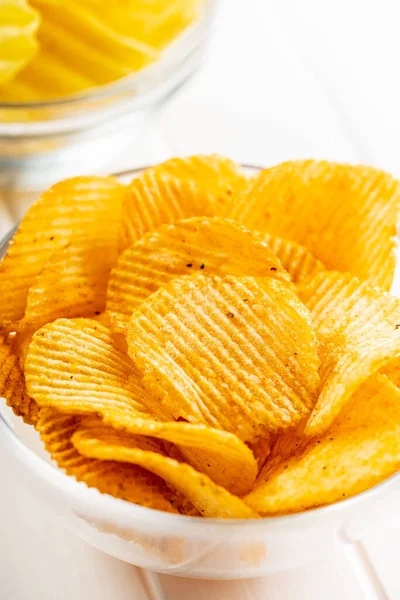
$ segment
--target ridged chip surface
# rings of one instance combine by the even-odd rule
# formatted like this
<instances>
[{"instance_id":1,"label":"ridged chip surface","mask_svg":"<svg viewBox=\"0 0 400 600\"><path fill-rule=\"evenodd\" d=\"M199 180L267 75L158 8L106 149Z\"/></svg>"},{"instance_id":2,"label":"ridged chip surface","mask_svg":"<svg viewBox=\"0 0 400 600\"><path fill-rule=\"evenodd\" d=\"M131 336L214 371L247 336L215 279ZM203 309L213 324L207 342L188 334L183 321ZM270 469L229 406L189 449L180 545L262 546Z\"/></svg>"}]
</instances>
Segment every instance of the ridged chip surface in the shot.
<instances>
[{"instance_id":1,"label":"ridged chip surface","mask_svg":"<svg viewBox=\"0 0 400 600\"><path fill-rule=\"evenodd\" d=\"M129 187L123 206L119 237L119 246L120 252L130 246L148 232L156 229L165 223L169 223L192 216L213 216L215 212L215 199L208 190L198 186L197 182L190 180L182 180L166 172L161 174L157 168L147 170L142 174L133 180Z\"/></svg>"},{"instance_id":2,"label":"ridged chip surface","mask_svg":"<svg viewBox=\"0 0 400 600\"><path fill-rule=\"evenodd\" d=\"M15 415L20 416L28 424L34 425L37 421L39 413L39 408L37 404L28 394L26 387L24 374L20 362L18 348L18 341L15 337L12 339L6 339L0 335L0 396L6 399L7 405L11 407Z\"/></svg>"},{"instance_id":3,"label":"ridged chip surface","mask_svg":"<svg viewBox=\"0 0 400 600\"><path fill-rule=\"evenodd\" d=\"M174 496L168 489L163 480L143 469L134 465L118 462L96 460L80 455L71 442L72 437L82 424L82 418L77 416L65 415L51 408L42 409L36 428L47 451L60 468L64 470L66 474L74 476L77 481L83 481L90 487L96 487L100 492L147 507L170 512L177 512L173 504Z\"/></svg>"},{"instance_id":4,"label":"ridged chip surface","mask_svg":"<svg viewBox=\"0 0 400 600\"><path fill-rule=\"evenodd\" d=\"M143 444L142 438L125 434L105 427L87 427L83 426L73 437L73 443L80 453L92 458L104 460L115 460L134 464L146 469L162 478L178 492L188 499L199 511L202 516L217 518L254 518L258 516L245 503L222 487L217 485L207 476L197 471L189 465L168 456L160 452L159 448L153 448L147 443Z\"/></svg>"},{"instance_id":5,"label":"ridged chip surface","mask_svg":"<svg viewBox=\"0 0 400 600\"><path fill-rule=\"evenodd\" d=\"M129 353L143 375L143 381L149 392L159 399L161 409L168 418L180 418L233 432L245 441L254 441L268 433L293 426L309 413L314 405L319 381L317 347L309 313L298 299L292 287L270 278L225 277L197 275L174 280L147 299L133 315L128 326L128 339Z\"/></svg>"},{"instance_id":6,"label":"ridged chip surface","mask_svg":"<svg viewBox=\"0 0 400 600\"><path fill-rule=\"evenodd\" d=\"M43 194L36 203L31 206L24 217L0 265L0 294L2 301L0 307L0 327L11 327L24 316L28 293L37 276L54 252L72 242L76 243L81 241L108 244L116 243L121 207L126 188L112 178L104 177L79 177L58 183Z\"/></svg>"},{"instance_id":7,"label":"ridged chip surface","mask_svg":"<svg viewBox=\"0 0 400 600\"><path fill-rule=\"evenodd\" d=\"M249 490L255 479L257 471L257 463L251 451L236 435L200 424L165 421L156 401L143 387L140 376L135 366L107 327L91 319L60 319L41 328L33 337L25 362L25 371L29 390L40 406L54 407L59 411L75 414L100 414L106 424L126 432L159 438L177 444L189 463L207 474L215 481L236 493L243 493Z\"/></svg>"},{"instance_id":8,"label":"ridged chip surface","mask_svg":"<svg viewBox=\"0 0 400 600\"><path fill-rule=\"evenodd\" d=\"M85 316L90 317L98 315L105 310L106 294L110 272L117 259L117 251L116 244L92 244L84 242L80 244L72 244L55 252L44 266L29 290L24 317L20 323L19 328L37 329L47 323L63 317L72 318Z\"/></svg>"},{"instance_id":9,"label":"ridged chip surface","mask_svg":"<svg viewBox=\"0 0 400 600\"><path fill-rule=\"evenodd\" d=\"M336 272L324 272L298 286L300 297L309 309L313 319L313 324L320 343L321 370L320 368L321 385L318 400L305 429L306 435L316 435L328 428L350 397L367 378L390 362L394 357L400 355L400 300L350 275Z\"/></svg>"},{"instance_id":10,"label":"ridged chip surface","mask_svg":"<svg viewBox=\"0 0 400 600\"><path fill-rule=\"evenodd\" d=\"M398 469L400 458L400 392L385 376L378 374L368 379L356 392L344 410L330 428L323 435L312 439L305 447L292 445L291 449L293 456L287 455L288 448L276 446L273 453L273 466L267 464L252 492L245 497L245 501L264 516L304 510L342 500L372 487L391 475ZM279 456L279 450L283 450L283 456Z\"/></svg>"},{"instance_id":11,"label":"ridged chip surface","mask_svg":"<svg viewBox=\"0 0 400 600\"><path fill-rule=\"evenodd\" d=\"M152 293L176 277L199 272L218 274L268 276L289 282L289 275L283 268L277 256L272 252L264 235L249 231L235 222L217 217L212 218L196 217L160 227L157 231L149 233L122 253L110 277L107 294L107 310L115 331L123 333L134 310Z\"/></svg>"},{"instance_id":12,"label":"ridged chip surface","mask_svg":"<svg viewBox=\"0 0 400 600\"><path fill-rule=\"evenodd\" d=\"M277 236L294 240L308 248L327 268L351 273L362 279L367 280L389 291L393 280L395 265L395 253L400 193L400 184L387 173L370 167L345 165L322 161L308 160L286 162L260 172L234 201L228 215L249 227L265 231Z\"/></svg>"}]
</instances>

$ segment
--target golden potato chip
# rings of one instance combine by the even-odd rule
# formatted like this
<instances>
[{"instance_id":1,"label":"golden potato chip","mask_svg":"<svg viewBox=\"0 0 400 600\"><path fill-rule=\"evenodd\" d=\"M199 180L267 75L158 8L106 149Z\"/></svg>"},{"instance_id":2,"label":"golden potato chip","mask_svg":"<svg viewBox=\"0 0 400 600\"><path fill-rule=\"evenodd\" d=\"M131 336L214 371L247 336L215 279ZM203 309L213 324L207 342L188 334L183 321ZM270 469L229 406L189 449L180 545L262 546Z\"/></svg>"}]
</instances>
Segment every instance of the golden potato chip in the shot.
<instances>
[{"instance_id":1,"label":"golden potato chip","mask_svg":"<svg viewBox=\"0 0 400 600\"><path fill-rule=\"evenodd\" d=\"M33 59L38 50L38 44L36 38L36 34L41 21L39 12L33 9L29 3L25 0L1 0L0 5L0 86L4 86L7 82L12 80L16 75L20 71Z\"/></svg>"},{"instance_id":2,"label":"golden potato chip","mask_svg":"<svg viewBox=\"0 0 400 600\"><path fill-rule=\"evenodd\" d=\"M258 472L260 470L270 455L272 446L275 438L276 437L271 435L267 437L261 438L256 442L254 444L250 444L250 447L257 461Z\"/></svg>"},{"instance_id":3,"label":"golden potato chip","mask_svg":"<svg viewBox=\"0 0 400 600\"><path fill-rule=\"evenodd\" d=\"M241 500L222 487L217 485L208 477L187 464L176 460L162 453L159 446L147 438L125 434L103 426L93 425L89 423L77 431L72 438L72 442L79 452L87 457L103 460L115 460L134 464L146 469L162 478L178 492L186 497L199 511L203 516L212 517L235 518L254 518L258 516Z\"/></svg>"},{"instance_id":4,"label":"golden potato chip","mask_svg":"<svg viewBox=\"0 0 400 600\"><path fill-rule=\"evenodd\" d=\"M83 241L88 243L107 244L116 243L121 207L126 188L112 178L104 177L80 177L58 183L42 195L36 203L26 213L0 266L0 293L2 300L0 307L0 326L9 327L23 317L29 289L53 252L71 242L76 243Z\"/></svg>"},{"instance_id":5,"label":"golden potato chip","mask_svg":"<svg viewBox=\"0 0 400 600\"><path fill-rule=\"evenodd\" d=\"M28 389L40 405L54 407L60 411L76 413L79 408L79 414L99 412L110 407L122 411L126 411L142 418L149 418L149 406L157 412L157 405L142 387L138 373L131 361L114 343L110 331L96 320L83 319L59 319L43 327L34 334L25 361L25 372Z\"/></svg>"},{"instance_id":6,"label":"golden potato chip","mask_svg":"<svg viewBox=\"0 0 400 600\"><path fill-rule=\"evenodd\" d=\"M99 314L95 314L95 315L91 317L91 319L96 321L109 328L110 328L110 322L109 315L104 311ZM123 338L123 336L114 336L120 338L124 339Z\"/></svg>"},{"instance_id":7,"label":"golden potato chip","mask_svg":"<svg viewBox=\"0 0 400 600\"><path fill-rule=\"evenodd\" d=\"M343 165L321 161L308 160L287 162L262 171L233 202L229 215L248 227L270 232L271 234L294 240L308 248L327 268L348 272L388 290L391 286L395 267L395 238L397 231L398 210L400 195L400 185L390 175L370 167Z\"/></svg>"},{"instance_id":8,"label":"golden potato chip","mask_svg":"<svg viewBox=\"0 0 400 600\"><path fill-rule=\"evenodd\" d=\"M400 459L400 392L384 375L375 374L359 388L343 411L327 432L321 436L313 439L298 453L291 457L277 455L273 467L267 463L255 487L245 498L246 503L264 515L299 511L341 500L359 493L377 484L397 471ZM274 446L273 455L277 452Z\"/></svg>"},{"instance_id":9,"label":"golden potato chip","mask_svg":"<svg viewBox=\"0 0 400 600\"><path fill-rule=\"evenodd\" d=\"M123 333L133 312L149 295L174 278L196 272L239 275L269 276L289 282L289 276L269 247L264 236L247 230L233 221L220 218L195 217L160 227L157 231L149 233L122 253L110 277L107 295L107 310L114 330Z\"/></svg>"},{"instance_id":10,"label":"golden potato chip","mask_svg":"<svg viewBox=\"0 0 400 600\"><path fill-rule=\"evenodd\" d=\"M32 337L36 330L30 330L26 329L23 331L17 332L14 337L13 345L18 356L19 360L20 368L24 371L25 360L27 353Z\"/></svg>"},{"instance_id":11,"label":"golden potato chip","mask_svg":"<svg viewBox=\"0 0 400 600\"><path fill-rule=\"evenodd\" d=\"M18 346L17 342L15 338L7 339L0 335L0 397L5 398L7 405L11 407L13 411L17 416L21 416L24 421L29 424L35 424L38 418L39 408L35 401L27 393L24 374L19 361Z\"/></svg>"},{"instance_id":12,"label":"golden potato chip","mask_svg":"<svg viewBox=\"0 0 400 600\"><path fill-rule=\"evenodd\" d=\"M36 428L39 432L45 447L57 465L69 475L75 476L76 480L85 482L88 487L96 487L100 492L147 507L170 512L177 512L173 505L174 497L162 479L137 466L120 462L95 460L80 455L71 442L71 438L81 425L82 417L62 414L52 408L42 409Z\"/></svg>"},{"instance_id":13,"label":"golden potato chip","mask_svg":"<svg viewBox=\"0 0 400 600\"><path fill-rule=\"evenodd\" d=\"M181 180L167 173L159 173L157 168L150 168L133 180L129 187L123 205L119 237L119 247L121 251L130 246L148 232L156 229L163 224L172 222L192 216L212 216L215 212L213 196L205 189L198 186L196 182L189 180Z\"/></svg>"},{"instance_id":14,"label":"golden potato chip","mask_svg":"<svg viewBox=\"0 0 400 600\"><path fill-rule=\"evenodd\" d=\"M381 369L381 373L385 374L397 387L400 387L400 356L391 361Z\"/></svg>"},{"instance_id":15,"label":"golden potato chip","mask_svg":"<svg viewBox=\"0 0 400 600\"><path fill-rule=\"evenodd\" d=\"M400 300L348 274L333 272L322 272L299 286L299 295L311 312L314 327L320 343L321 366L320 371L321 382L318 400L305 429L306 435L316 435L327 429L347 401L360 384L400 353Z\"/></svg>"},{"instance_id":16,"label":"golden potato chip","mask_svg":"<svg viewBox=\"0 0 400 600\"><path fill-rule=\"evenodd\" d=\"M166 418L180 418L233 432L244 441L253 442L271 432L290 427L307 415L314 405L319 381L318 373L319 361L310 316L291 287L271 278L203 276L197 275L175 279L149 297L134 313L128 325L128 339L129 353L143 375L144 384L152 395L157 398Z\"/></svg>"},{"instance_id":17,"label":"golden potato chip","mask_svg":"<svg viewBox=\"0 0 400 600\"><path fill-rule=\"evenodd\" d=\"M247 185L248 180L244 175L239 166L232 160L217 154L210 155L197 155L181 158L172 158L163 163L159 164L156 168L159 173L168 173L180 179L186 179L194 181L199 186L210 191L212 195L217 201L216 210L215 214L222 215L231 201L231 197Z\"/></svg>"},{"instance_id":18,"label":"golden potato chip","mask_svg":"<svg viewBox=\"0 0 400 600\"><path fill-rule=\"evenodd\" d=\"M189 423L182 421L170 421L162 422L148 419L144 420L122 413L101 411L104 423L112 426L121 431L150 436L171 442L177 445L182 459L199 471L206 474L216 483L224 487L231 492L239 495L247 492L252 487L257 474L259 457L253 455L253 448L249 449L236 435L201 424Z\"/></svg>"},{"instance_id":19,"label":"golden potato chip","mask_svg":"<svg viewBox=\"0 0 400 600\"><path fill-rule=\"evenodd\" d=\"M325 266L310 252L303 246L291 240L282 239L264 232L265 239L271 250L279 259L281 264L288 273L294 283L298 283L307 278L319 272L326 270Z\"/></svg>"},{"instance_id":20,"label":"golden potato chip","mask_svg":"<svg viewBox=\"0 0 400 600\"><path fill-rule=\"evenodd\" d=\"M106 293L110 272L117 259L117 252L116 245L94 245L84 242L80 244L72 244L55 252L51 257L35 280L28 292L27 304L24 316L18 328L36 329L49 322L61 317L95 316L100 314L105 308Z\"/></svg>"},{"instance_id":21,"label":"golden potato chip","mask_svg":"<svg viewBox=\"0 0 400 600\"><path fill-rule=\"evenodd\" d=\"M137 369L106 327L90 319L60 319L36 331L28 351L25 366L28 389L40 406L51 406L60 411L76 414L99 413L107 424L130 433L151 436L178 444L185 459L196 468L205 472L217 483L236 493L243 493L251 488L257 474L257 463L251 451L236 435L199 424L172 421L164 422L157 403L143 388Z\"/></svg>"}]
</instances>

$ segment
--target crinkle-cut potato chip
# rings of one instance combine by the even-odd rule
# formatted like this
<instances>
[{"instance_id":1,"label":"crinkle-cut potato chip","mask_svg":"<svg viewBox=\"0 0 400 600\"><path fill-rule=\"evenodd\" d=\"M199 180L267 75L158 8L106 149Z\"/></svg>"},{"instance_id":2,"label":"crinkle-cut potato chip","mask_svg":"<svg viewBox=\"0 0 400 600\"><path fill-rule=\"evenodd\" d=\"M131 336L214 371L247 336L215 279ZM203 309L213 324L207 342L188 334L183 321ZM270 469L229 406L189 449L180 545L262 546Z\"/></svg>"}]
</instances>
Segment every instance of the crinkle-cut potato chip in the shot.
<instances>
[{"instance_id":1,"label":"crinkle-cut potato chip","mask_svg":"<svg viewBox=\"0 0 400 600\"><path fill-rule=\"evenodd\" d=\"M352 394L369 376L383 367L395 357L400 355L400 300L365 282L361 282L350 274L334 272L323 272L299 285L299 295L311 313L315 330L319 339L321 364L320 373L321 380L319 397L305 429L305 433L310 436L322 433L333 421Z\"/></svg>"},{"instance_id":2,"label":"crinkle-cut potato chip","mask_svg":"<svg viewBox=\"0 0 400 600\"><path fill-rule=\"evenodd\" d=\"M37 421L39 413L39 408L36 402L27 394L24 374L20 364L18 349L18 342L15 337L7 338L0 336L0 398L5 398L7 405L11 407L14 413L19 416L28 424L34 425Z\"/></svg>"},{"instance_id":3,"label":"crinkle-cut potato chip","mask_svg":"<svg viewBox=\"0 0 400 600\"><path fill-rule=\"evenodd\" d=\"M174 495L167 487L162 479L147 471L137 466L120 462L95 460L80 455L71 442L72 437L82 424L82 417L63 414L51 408L42 409L36 427L47 451L60 468L64 470L66 474L74 476L76 480L85 482L88 487L96 487L100 492L147 507L170 512L177 512L174 506Z\"/></svg>"},{"instance_id":4,"label":"crinkle-cut potato chip","mask_svg":"<svg viewBox=\"0 0 400 600\"><path fill-rule=\"evenodd\" d=\"M143 381L149 392L157 398L166 418L180 418L233 432L244 441L253 442L271 432L293 426L309 413L314 405L319 382L318 371L319 364L315 335L312 329L310 315L291 287L272 278L263 278L197 275L175 279L153 294L134 312L127 329L129 353L143 375Z\"/></svg>"},{"instance_id":5,"label":"crinkle-cut potato chip","mask_svg":"<svg viewBox=\"0 0 400 600\"><path fill-rule=\"evenodd\" d=\"M308 248L327 268L351 273L389 291L392 284L395 266L395 238L397 230L400 184L385 172L364 166L343 165L324 161L307 160L286 162L260 172L241 194L236 197L228 216L239 221L248 227L267 231L274 235L294 240Z\"/></svg>"},{"instance_id":6,"label":"crinkle-cut potato chip","mask_svg":"<svg viewBox=\"0 0 400 600\"><path fill-rule=\"evenodd\" d=\"M84 241L79 244L72 244L55 252L43 268L29 289L24 317L19 324L19 329L37 329L43 325L58 318L65 317L69 318L86 316L94 317L105 310L106 293L110 272L117 259L117 253L116 244L91 244Z\"/></svg>"},{"instance_id":7,"label":"crinkle-cut potato chip","mask_svg":"<svg viewBox=\"0 0 400 600\"><path fill-rule=\"evenodd\" d=\"M157 168L150 168L130 183L123 205L118 245L121 252L148 232L153 230L164 224L193 216L213 216L215 212L215 199L208 190L200 187L195 181L179 179L167 173L159 173Z\"/></svg>"},{"instance_id":8,"label":"crinkle-cut potato chip","mask_svg":"<svg viewBox=\"0 0 400 600\"><path fill-rule=\"evenodd\" d=\"M290 457L285 456L279 461L279 454L273 467L267 463L263 473L255 487L244 499L250 506L264 515L299 511L345 499L372 487L397 471L400 463L400 392L384 375L375 374L360 387L329 430L319 437L312 439L305 448Z\"/></svg>"},{"instance_id":9,"label":"crinkle-cut potato chip","mask_svg":"<svg viewBox=\"0 0 400 600\"><path fill-rule=\"evenodd\" d=\"M186 497L199 511L203 516L210 517L235 518L254 518L258 516L241 500L213 482L210 478L199 472L189 465L161 453L160 447L153 449L146 438L134 436L95 424L90 427L90 423L77 431L72 438L72 442L79 452L88 457L103 460L115 460L134 464L146 469L162 478L179 493Z\"/></svg>"},{"instance_id":10,"label":"crinkle-cut potato chip","mask_svg":"<svg viewBox=\"0 0 400 600\"><path fill-rule=\"evenodd\" d=\"M145 420L137 418L129 414L101 411L104 423L108 424L119 430L153 437L171 442L177 445L183 459L196 469L206 474L216 483L223 486L233 493L240 495L249 490L254 482L257 474L258 462L252 451L234 434L201 424L178 421L167 421Z\"/></svg>"},{"instance_id":11,"label":"crinkle-cut potato chip","mask_svg":"<svg viewBox=\"0 0 400 600\"><path fill-rule=\"evenodd\" d=\"M243 493L251 488L257 474L257 463L251 451L236 435L199 424L172 421L165 422L156 402L143 388L137 369L108 328L91 319L60 319L41 328L33 337L25 363L25 372L29 391L40 406L51 406L60 411L76 414L99 413L107 425L135 434L140 434L162 439L178 444L187 461L210 476L217 483L236 493Z\"/></svg>"},{"instance_id":12,"label":"crinkle-cut potato chip","mask_svg":"<svg viewBox=\"0 0 400 600\"><path fill-rule=\"evenodd\" d=\"M79 177L58 183L43 194L35 204L30 207L20 225L0 266L0 327L10 327L24 316L29 289L44 266L55 251L68 244L82 242L104 244L116 244L122 201L127 189L111 177Z\"/></svg>"},{"instance_id":13,"label":"crinkle-cut potato chip","mask_svg":"<svg viewBox=\"0 0 400 600\"><path fill-rule=\"evenodd\" d=\"M326 267L305 247L291 240L282 239L264 232L265 239L271 250L279 259L281 264L288 273L294 283L298 283L307 278L319 272L326 270Z\"/></svg>"},{"instance_id":14,"label":"crinkle-cut potato chip","mask_svg":"<svg viewBox=\"0 0 400 600\"><path fill-rule=\"evenodd\" d=\"M162 173L166 172L180 179L188 179L194 181L201 187L210 191L217 201L216 214L220 215L224 214L231 201L231 198L248 184L248 180L238 165L232 160L217 154L210 155L196 155L180 158L179 157L170 159L158 165L156 168L158 172Z\"/></svg>"},{"instance_id":15,"label":"crinkle-cut potato chip","mask_svg":"<svg viewBox=\"0 0 400 600\"><path fill-rule=\"evenodd\" d=\"M265 240L265 235L250 231L235 222L221 218L196 217L161 226L157 231L149 233L121 254L110 278L107 295L107 310L114 330L123 333L133 312L149 295L174 278L196 272L238 275L269 276L288 282L290 278Z\"/></svg>"}]
</instances>

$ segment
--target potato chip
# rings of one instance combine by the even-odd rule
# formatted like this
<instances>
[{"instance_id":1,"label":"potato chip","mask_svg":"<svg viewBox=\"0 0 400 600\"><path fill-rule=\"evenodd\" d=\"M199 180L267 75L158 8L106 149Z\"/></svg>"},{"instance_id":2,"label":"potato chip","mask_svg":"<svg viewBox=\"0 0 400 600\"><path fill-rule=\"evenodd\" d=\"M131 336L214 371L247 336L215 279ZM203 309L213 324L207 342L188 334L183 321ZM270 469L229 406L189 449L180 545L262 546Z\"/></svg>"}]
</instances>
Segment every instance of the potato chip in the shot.
<instances>
[{"instance_id":1,"label":"potato chip","mask_svg":"<svg viewBox=\"0 0 400 600\"><path fill-rule=\"evenodd\" d=\"M286 269L294 283L298 283L307 278L319 272L326 270L326 267L310 252L303 246L291 240L282 239L264 232L265 239L271 250L279 259L282 266Z\"/></svg>"},{"instance_id":2,"label":"potato chip","mask_svg":"<svg viewBox=\"0 0 400 600\"><path fill-rule=\"evenodd\" d=\"M85 425L74 434L72 441L74 445L80 453L88 457L103 460L115 460L140 466L148 470L162 478L178 492L185 496L199 511L203 516L229 518L254 518L258 516L241 500L213 482L210 478L184 463L180 462L161 453L159 447L152 448L151 443L146 438L125 434L97 424L91 427L90 423Z\"/></svg>"},{"instance_id":3,"label":"potato chip","mask_svg":"<svg viewBox=\"0 0 400 600\"><path fill-rule=\"evenodd\" d=\"M26 329L23 331L17 332L14 337L13 345L16 352L19 360L20 367L24 372L25 361L28 349L32 339L32 337L36 330L30 330Z\"/></svg>"},{"instance_id":4,"label":"potato chip","mask_svg":"<svg viewBox=\"0 0 400 600\"><path fill-rule=\"evenodd\" d=\"M151 436L178 444L185 459L196 468L205 472L217 483L236 493L243 493L249 490L256 477L257 469L256 460L247 446L233 434L208 427L204 425L181 422L164 422L155 419L163 419L157 403L143 388L137 369L106 327L89 319L60 319L41 328L33 337L25 363L25 371L29 390L40 406L51 406L62 412L81 414L99 413L107 424L130 433Z\"/></svg>"},{"instance_id":5,"label":"potato chip","mask_svg":"<svg viewBox=\"0 0 400 600\"><path fill-rule=\"evenodd\" d=\"M311 312L314 327L320 342L321 366L320 370L321 384L318 400L305 429L306 435L316 435L326 430L350 397L360 384L400 353L400 300L348 274L333 272L322 272L299 286L299 295Z\"/></svg>"},{"instance_id":6,"label":"potato chip","mask_svg":"<svg viewBox=\"0 0 400 600\"><path fill-rule=\"evenodd\" d=\"M149 233L121 254L110 278L107 295L107 310L114 330L123 333L133 312L149 295L174 278L196 272L239 275L269 276L289 282L289 276L282 267L278 258L271 251L264 236L247 230L234 222L221 218L195 217L160 227L157 231Z\"/></svg>"},{"instance_id":7,"label":"potato chip","mask_svg":"<svg viewBox=\"0 0 400 600\"><path fill-rule=\"evenodd\" d=\"M14 78L19 71L25 67L32 59L35 55L38 49L36 37L36 33L40 23L40 18L39 13L32 8L25 0L0 0L0 87Z\"/></svg>"},{"instance_id":8,"label":"potato chip","mask_svg":"<svg viewBox=\"0 0 400 600\"><path fill-rule=\"evenodd\" d=\"M400 195L400 185L390 175L370 167L343 165L321 161L308 160L284 163L262 171L244 191L236 198L229 215L248 227L270 232L271 234L294 240L305 246L329 269L350 272L387 290L391 287L395 266L395 238L397 231L398 210Z\"/></svg>"},{"instance_id":9,"label":"potato chip","mask_svg":"<svg viewBox=\"0 0 400 600\"><path fill-rule=\"evenodd\" d=\"M400 387L400 357L398 357L392 360L386 365L381 369L381 373L385 374L397 387Z\"/></svg>"},{"instance_id":10,"label":"potato chip","mask_svg":"<svg viewBox=\"0 0 400 600\"><path fill-rule=\"evenodd\" d=\"M197 155L181 158L172 158L161 164L156 167L159 173L168 173L180 179L186 179L194 181L199 186L210 191L213 196L217 201L217 210L216 214L221 215L224 213L233 196L247 185L248 180L244 175L239 166L233 161L223 156L216 154L210 155Z\"/></svg>"},{"instance_id":11,"label":"potato chip","mask_svg":"<svg viewBox=\"0 0 400 600\"><path fill-rule=\"evenodd\" d=\"M26 213L0 266L0 293L2 300L0 308L0 327L10 327L24 315L29 289L53 252L71 242L78 243L84 240L88 243L107 244L116 243L121 207L126 188L112 178L102 177L80 177L58 183L45 193L41 197Z\"/></svg>"},{"instance_id":12,"label":"potato chip","mask_svg":"<svg viewBox=\"0 0 400 600\"><path fill-rule=\"evenodd\" d=\"M96 321L109 328L111 327L109 315L105 311L91 317L91 319ZM123 341L125 341L123 336L120 336L114 335L114 339L120 339ZM121 347L125 350L127 350L127 344Z\"/></svg>"},{"instance_id":13,"label":"potato chip","mask_svg":"<svg viewBox=\"0 0 400 600\"><path fill-rule=\"evenodd\" d=\"M187 180L181 180L167 173L160 173L156 167L145 171L130 184L123 206L119 238L119 247L121 251L130 246L147 232L152 231L165 223L169 223L192 216L212 216L215 211L215 199L208 191L198 186L195 181Z\"/></svg>"},{"instance_id":14,"label":"potato chip","mask_svg":"<svg viewBox=\"0 0 400 600\"><path fill-rule=\"evenodd\" d=\"M110 83L144 67L158 59L164 47L174 39L203 12L204 2L184 0L174 0L143 2L136 0L120 2L116 5L104 0L83 1L79 0L29 0L28 4L38 10L34 12L23 0L1 0L0 5L5 2L6 15L0 14L0 25L10 12L10 5L18 4L27 20L21 23L12 14L11 22L15 27L0 28L0 42L4 39L4 49L0 46L0 57L7 61L4 66L7 78L13 75L24 63L29 64L7 84L0 86L0 101L26 102L64 97L93 87ZM41 25L37 34L39 49L35 56L28 62L37 45L33 37L39 21L38 16L40 11ZM36 15L37 22L31 23L32 15Z\"/></svg>"},{"instance_id":15,"label":"potato chip","mask_svg":"<svg viewBox=\"0 0 400 600\"><path fill-rule=\"evenodd\" d=\"M28 292L27 304L24 316L18 328L36 329L49 322L61 317L96 316L105 310L106 293L110 272L117 259L117 253L116 244L99 245L83 242L79 244L72 244L55 252L51 257L37 277Z\"/></svg>"},{"instance_id":16,"label":"potato chip","mask_svg":"<svg viewBox=\"0 0 400 600\"><path fill-rule=\"evenodd\" d=\"M95 460L81 456L72 444L71 439L82 423L81 417L62 414L53 409L42 409L36 428L39 432L45 447L57 465L69 475L75 476L76 480L85 482L88 487L95 487L101 492L147 507L170 512L177 512L173 504L175 498L162 479L137 466L119 462Z\"/></svg>"},{"instance_id":17,"label":"potato chip","mask_svg":"<svg viewBox=\"0 0 400 600\"><path fill-rule=\"evenodd\" d=\"M270 455L273 442L276 436L267 436L269 437L260 438L256 443L249 445L257 461L258 472L260 470Z\"/></svg>"},{"instance_id":18,"label":"potato chip","mask_svg":"<svg viewBox=\"0 0 400 600\"><path fill-rule=\"evenodd\" d=\"M7 405L11 407L13 411L17 416L21 416L24 421L29 424L35 424L38 418L39 408L35 401L28 395L25 384L25 377L19 361L16 338L6 339L0 335L0 397L5 397Z\"/></svg>"},{"instance_id":19,"label":"potato chip","mask_svg":"<svg viewBox=\"0 0 400 600\"><path fill-rule=\"evenodd\" d=\"M316 341L308 312L299 300L292 288L272 278L232 277L197 275L175 279L152 295L134 312L127 331L129 353L143 375L143 381L149 392L157 398L166 418L180 418L233 432L244 441L253 442L271 432L290 427L308 414L315 402L319 380Z\"/></svg>"},{"instance_id":20,"label":"potato chip","mask_svg":"<svg viewBox=\"0 0 400 600\"><path fill-rule=\"evenodd\" d=\"M273 468L268 462L256 486L245 498L246 503L264 515L299 511L341 500L359 493L375 485L391 475L398 469L400 460L400 392L384 375L376 374L371 377L359 388L343 411L327 432L320 436L311 440L306 447L292 457L279 459L279 454Z\"/></svg>"}]
</instances>

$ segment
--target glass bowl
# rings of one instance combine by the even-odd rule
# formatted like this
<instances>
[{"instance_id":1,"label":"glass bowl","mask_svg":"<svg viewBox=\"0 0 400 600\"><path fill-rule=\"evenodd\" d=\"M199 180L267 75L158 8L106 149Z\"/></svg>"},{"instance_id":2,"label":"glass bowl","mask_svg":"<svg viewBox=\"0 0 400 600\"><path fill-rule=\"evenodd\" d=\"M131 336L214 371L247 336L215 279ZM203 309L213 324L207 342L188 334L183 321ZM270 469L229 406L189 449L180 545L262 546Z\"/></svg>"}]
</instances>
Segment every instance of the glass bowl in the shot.
<instances>
[{"instance_id":1,"label":"glass bowl","mask_svg":"<svg viewBox=\"0 0 400 600\"><path fill-rule=\"evenodd\" d=\"M265 576L295 568L317 559L336 548L349 559L357 573L363 572L363 578L370 579L366 556L358 542L369 525L393 519L398 513L400 486L400 474L396 474L368 491L335 504L291 515L250 520L228 520L207 519L166 513L132 504L99 492L66 475L54 465L43 449L36 432L14 416L9 408L0 403L0 438L4 452L8 453L10 469L17 462L33 494L37 494L48 511L54 513L61 524L93 546L121 560L154 571L187 577L214 579L239 579ZM137 169L115 175L123 182L131 179L142 169ZM0 258L4 255L15 228L4 239L0 245ZM246 167L247 171L256 172L256 167Z\"/></svg>"},{"instance_id":2,"label":"glass bowl","mask_svg":"<svg viewBox=\"0 0 400 600\"><path fill-rule=\"evenodd\" d=\"M186 81L196 70L201 62L217 2L217 0L204 0L204 7L200 17L167 46L154 63L115 82L61 99L29 103L0 103L0 190L15 191L35 190L48 187L57 180L85 172L101 172L110 162L110 156L117 156L121 161L121 154L127 146L133 147L148 117Z\"/></svg>"}]
</instances>

